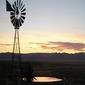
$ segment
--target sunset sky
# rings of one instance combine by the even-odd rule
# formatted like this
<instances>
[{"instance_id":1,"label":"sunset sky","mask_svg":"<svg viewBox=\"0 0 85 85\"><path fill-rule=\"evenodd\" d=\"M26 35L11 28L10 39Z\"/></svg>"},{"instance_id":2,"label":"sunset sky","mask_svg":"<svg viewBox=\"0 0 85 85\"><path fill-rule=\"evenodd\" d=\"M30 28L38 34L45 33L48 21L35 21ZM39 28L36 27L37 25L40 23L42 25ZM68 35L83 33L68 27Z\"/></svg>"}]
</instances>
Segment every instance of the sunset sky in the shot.
<instances>
[{"instance_id":1,"label":"sunset sky","mask_svg":"<svg viewBox=\"0 0 85 85\"><path fill-rule=\"evenodd\" d=\"M20 28L20 39L21 49L21 53L28 53L45 52L61 52L59 53L65 52L70 53L81 52L85 52L85 0L23 0L24 4L25 2L26 10L26 18L24 23ZM6 11L6 1L4 0L0 0L0 53L3 52L12 52L13 45L14 29L14 28L10 20L10 13ZM12 4L16 0L7 0Z\"/></svg>"}]
</instances>

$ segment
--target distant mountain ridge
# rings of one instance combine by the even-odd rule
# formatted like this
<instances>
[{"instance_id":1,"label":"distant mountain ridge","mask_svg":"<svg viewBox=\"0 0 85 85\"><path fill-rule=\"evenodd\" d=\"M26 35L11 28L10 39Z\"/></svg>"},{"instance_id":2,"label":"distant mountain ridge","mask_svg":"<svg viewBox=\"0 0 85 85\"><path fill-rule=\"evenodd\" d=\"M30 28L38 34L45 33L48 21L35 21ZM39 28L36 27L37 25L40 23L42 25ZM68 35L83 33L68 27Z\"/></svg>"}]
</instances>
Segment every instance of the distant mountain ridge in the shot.
<instances>
[{"instance_id":1,"label":"distant mountain ridge","mask_svg":"<svg viewBox=\"0 0 85 85\"><path fill-rule=\"evenodd\" d=\"M22 61L26 61L39 62L68 62L71 63L69 62L73 63L71 62L76 63L74 62L79 63L85 63L85 53L78 53L74 54L60 53L31 53L27 54L21 54ZM0 53L0 61L11 61L12 57L12 53Z\"/></svg>"}]
</instances>

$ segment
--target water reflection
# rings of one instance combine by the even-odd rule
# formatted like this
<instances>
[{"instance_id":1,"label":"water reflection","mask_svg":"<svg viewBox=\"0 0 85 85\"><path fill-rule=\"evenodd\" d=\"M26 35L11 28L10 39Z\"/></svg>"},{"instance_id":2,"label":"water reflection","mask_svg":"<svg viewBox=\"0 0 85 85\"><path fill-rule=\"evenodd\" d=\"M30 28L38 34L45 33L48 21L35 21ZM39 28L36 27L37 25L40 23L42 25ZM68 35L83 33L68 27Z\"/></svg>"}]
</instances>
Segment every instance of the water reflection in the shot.
<instances>
[{"instance_id":1,"label":"water reflection","mask_svg":"<svg viewBox=\"0 0 85 85\"><path fill-rule=\"evenodd\" d=\"M54 77L38 77L36 76L33 80L33 82L53 82L62 81L62 79Z\"/></svg>"}]
</instances>

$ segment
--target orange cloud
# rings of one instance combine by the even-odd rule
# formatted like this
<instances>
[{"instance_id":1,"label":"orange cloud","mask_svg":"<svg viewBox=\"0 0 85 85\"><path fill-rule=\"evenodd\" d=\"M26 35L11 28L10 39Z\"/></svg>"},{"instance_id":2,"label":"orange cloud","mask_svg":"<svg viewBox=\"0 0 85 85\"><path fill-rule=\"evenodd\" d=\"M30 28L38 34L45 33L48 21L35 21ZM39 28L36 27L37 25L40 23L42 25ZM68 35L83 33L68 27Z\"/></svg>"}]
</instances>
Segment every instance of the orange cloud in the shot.
<instances>
[{"instance_id":1,"label":"orange cloud","mask_svg":"<svg viewBox=\"0 0 85 85\"><path fill-rule=\"evenodd\" d=\"M40 47L44 49L56 50L57 48L54 46L55 47L51 46L43 45Z\"/></svg>"},{"instance_id":2,"label":"orange cloud","mask_svg":"<svg viewBox=\"0 0 85 85\"><path fill-rule=\"evenodd\" d=\"M85 51L85 44L83 43L79 43L65 42L48 42L48 44L43 43L41 46L41 48L46 49L54 50L59 51L70 50L81 51Z\"/></svg>"},{"instance_id":3,"label":"orange cloud","mask_svg":"<svg viewBox=\"0 0 85 85\"><path fill-rule=\"evenodd\" d=\"M0 44L0 47L5 46L12 46L12 44Z\"/></svg>"}]
</instances>

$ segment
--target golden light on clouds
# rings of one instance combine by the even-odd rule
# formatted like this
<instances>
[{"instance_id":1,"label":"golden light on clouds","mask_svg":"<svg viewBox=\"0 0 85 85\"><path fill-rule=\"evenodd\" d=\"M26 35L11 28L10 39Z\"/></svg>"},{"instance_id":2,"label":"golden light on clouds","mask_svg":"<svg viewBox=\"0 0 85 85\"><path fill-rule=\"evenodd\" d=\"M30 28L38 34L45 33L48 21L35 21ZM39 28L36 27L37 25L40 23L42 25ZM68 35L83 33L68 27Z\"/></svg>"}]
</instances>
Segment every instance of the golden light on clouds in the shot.
<instances>
[{"instance_id":1,"label":"golden light on clouds","mask_svg":"<svg viewBox=\"0 0 85 85\"><path fill-rule=\"evenodd\" d=\"M40 42L42 43L37 42L33 43L34 42L30 42L31 46L33 44L37 45L39 50L41 49L47 52L65 52L70 53L81 52L85 52L85 44L84 43L80 43L66 42L56 42L51 41L47 42ZM42 50L41 52L43 52Z\"/></svg>"},{"instance_id":2,"label":"golden light on clouds","mask_svg":"<svg viewBox=\"0 0 85 85\"><path fill-rule=\"evenodd\" d=\"M0 44L0 52L12 52L12 44Z\"/></svg>"},{"instance_id":3,"label":"golden light on clouds","mask_svg":"<svg viewBox=\"0 0 85 85\"><path fill-rule=\"evenodd\" d=\"M36 34L36 36L35 36L30 33L27 34L26 32L24 36L22 32L22 36L20 32L20 41L21 49L21 53L29 53L44 52L51 52L49 53L54 52L62 52L60 53L65 52L70 53L81 52L85 52L85 42L84 38L85 38L84 34L80 35L82 34L72 34L64 33L60 34L58 33L54 34L56 33L52 34L54 33ZM2 42L0 44L0 52L12 52L13 46L12 47L13 43L13 38L11 37L6 38L4 37L1 39L0 40L2 40Z\"/></svg>"}]
</instances>

